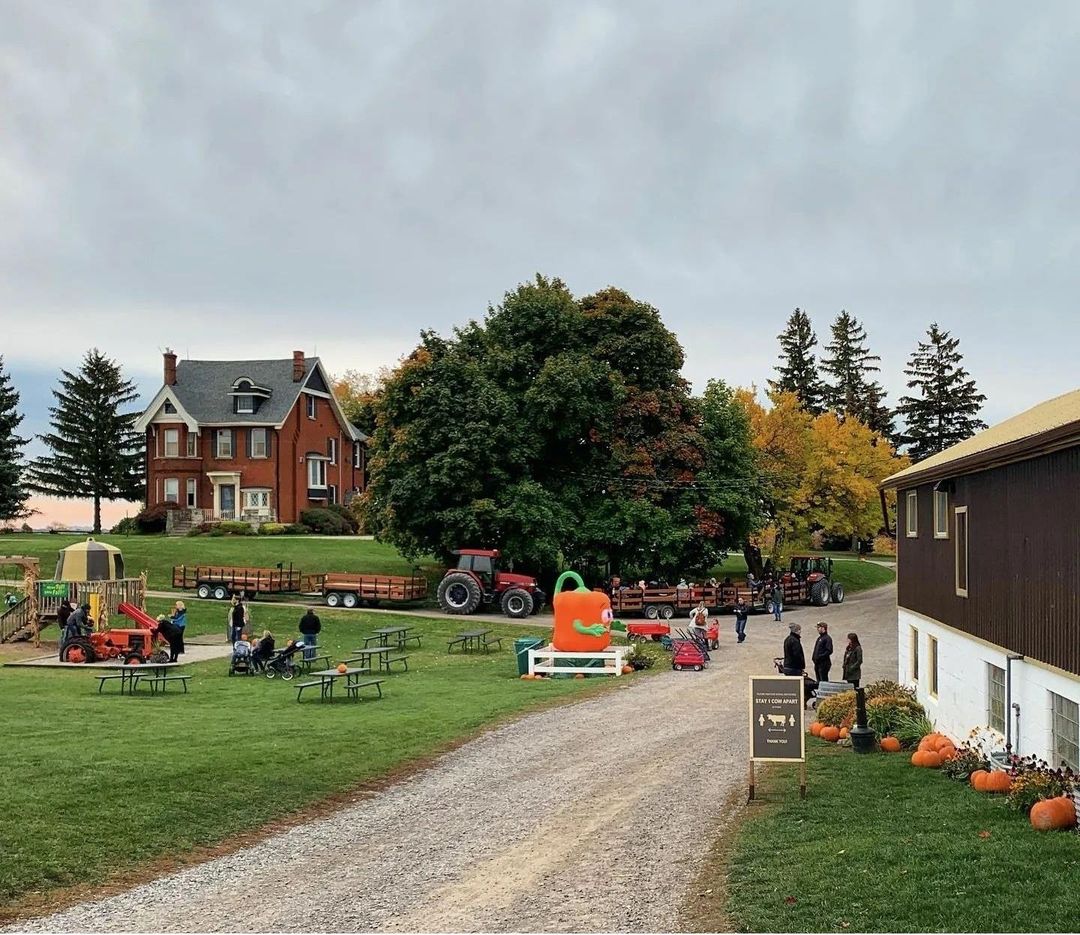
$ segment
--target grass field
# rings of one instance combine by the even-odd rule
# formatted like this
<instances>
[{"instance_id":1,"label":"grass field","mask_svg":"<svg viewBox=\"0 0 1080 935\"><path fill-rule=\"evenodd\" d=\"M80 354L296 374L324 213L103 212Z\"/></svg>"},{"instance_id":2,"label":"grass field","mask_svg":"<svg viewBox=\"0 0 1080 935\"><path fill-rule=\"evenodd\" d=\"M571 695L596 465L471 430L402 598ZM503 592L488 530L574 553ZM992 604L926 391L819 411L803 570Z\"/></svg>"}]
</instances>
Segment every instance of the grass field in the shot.
<instances>
[{"instance_id":1,"label":"grass field","mask_svg":"<svg viewBox=\"0 0 1080 935\"><path fill-rule=\"evenodd\" d=\"M808 737L808 799L800 803L794 768L769 768L759 789L778 801L745 809L733 842L721 842L697 890L726 875L726 886L716 886L717 899L692 920L694 930L795 932L1074 931L1080 912L1080 835L1073 833L1036 833L1023 815L1008 808L1003 799L979 794L933 770L913 769L904 754L857 756L850 751Z\"/></svg>"},{"instance_id":2,"label":"grass field","mask_svg":"<svg viewBox=\"0 0 1080 935\"><path fill-rule=\"evenodd\" d=\"M423 632L423 650L410 649L410 672L389 676L383 701L320 703L316 696L298 705L292 685L263 677L227 677L227 659L190 666L191 694L119 696L114 688L98 695L96 682L88 670L48 670L5 667L0 678L0 707L4 711L5 739L0 778L6 804L0 815L0 907L10 907L26 894L78 882L94 882L132 870L158 856L214 844L380 775L396 766L434 752L503 716L582 691L602 690L611 680L518 681L512 640L531 632L516 626L501 631L504 650L485 655L447 656L445 638L461 629L461 621L322 611L321 648L338 660L361 643L360 635L399 620ZM255 605L253 629L271 628L280 643L296 633L297 609ZM193 605L188 636L224 631L224 611L219 605ZM169 602L150 600L150 613L162 612Z\"/></svg>"}]
</instances>

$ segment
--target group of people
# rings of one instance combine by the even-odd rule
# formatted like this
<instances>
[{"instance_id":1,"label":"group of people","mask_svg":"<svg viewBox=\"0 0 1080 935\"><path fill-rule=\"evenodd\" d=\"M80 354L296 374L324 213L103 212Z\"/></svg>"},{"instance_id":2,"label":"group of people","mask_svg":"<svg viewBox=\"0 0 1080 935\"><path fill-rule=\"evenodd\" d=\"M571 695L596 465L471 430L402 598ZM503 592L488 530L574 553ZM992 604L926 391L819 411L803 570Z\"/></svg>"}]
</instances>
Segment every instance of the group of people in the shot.
<instances>
[{"instance_id":1,"label":"group of people","mask_svg":"<svg viewBox=\"0 0 1080 935\"><path fill-rule=\"evenodd\" d=\"M82 603L74 607L68 598L63 598L57 610L57 621L60 634L58 650L59 656L63 660L64 647L72 640L88 636L93 630L95 621L90 617L90 603ZM169 644L169 661L174 663L185 650L184 641L184 633L187 621L186 607L183 601L177 600L171 614L158 616L157 620L159 633Z\"/></svg>"},{"instance_id":2,"label":"group of people","mask_svg":"<svg viewBox=\"0 0 1080 935\"><path fill-rule=\"evenodd\" d=\"M832 638L828 631L828 624L820 621L817 625L818 636L811 654L816 681L821 682L829 681L834 649ZM802 676L807 674L805 656L801 640L801 626L797 623L789 624L790 632L783 645L783 674ZM857 634L852 632L847 634L847 643L845 647L842 664L842 679L858 689L861 679L861 672L863 661L863 651Z\"/></svg>"},{"instance_id":3,"label":"group of people","mask_svg":"<svg viewBox=\"0 0 1080 935\"><path fill-rule=\"evenodd\" d=\"M251 619L248 604L239 596L234 596L229 609L227 622L229 642L234 646L235 651L238 642L250 643L249 638ZM310 606L301 618L298 627L302 640L304 659L312 659L315 654L318 635L321 631L321 621ZM269 630L264 630L263 637L251 647L257 660L268 660L273 653L275 646L273 635Z\"/></svg>"}]
</instances>

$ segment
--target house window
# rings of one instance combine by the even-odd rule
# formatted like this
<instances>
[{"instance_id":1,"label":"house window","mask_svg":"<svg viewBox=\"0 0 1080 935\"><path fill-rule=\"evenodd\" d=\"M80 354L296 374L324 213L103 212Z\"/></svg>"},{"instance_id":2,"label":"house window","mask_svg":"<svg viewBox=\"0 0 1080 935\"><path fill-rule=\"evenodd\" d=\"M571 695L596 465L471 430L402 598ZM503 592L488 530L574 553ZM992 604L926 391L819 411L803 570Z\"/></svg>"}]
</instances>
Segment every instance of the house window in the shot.
<instances>
[{"instance_id":1,"label":"house window","mask_svg":"<svg viewBox=\"0 0 1080 935\"><path fill-rule=\"evenodd\" d=\"M316 458L309 456L307 461L308 469L308 484L309 488L326 488L326 461L320 458Z\"/></svg>"},{"instance_id":2,"label":"house window","mask_svg":"<svg viewBox=\"0 0 1080 935\"><path fill-rule=\"evenodd\" d=\"M216 457L219 459L231 459L233 456L233 433L231 429L219 429L216 433Z\"/></svg>"},{"instance_id":3,"label":"house window","mask_svg":"<svg viewBox=\"0 0 1080 935\"><path fill-rule=\"evenodd\" d=\"M328 456L331 464L337 464L337 438L328 438Z\"/></svg>"},{"instance_id":4,"label":"house window","mask_svg":"<svg viewBox=\"0 0 1080 935\"><path fill-rule=\"evenodd\" d=\"M239 414L250 414L254 412L254 397L251 395L239 395L235 397L236 399L236 412Z\"/></svg>"},{"instance_id":5,"label":"house window","mask_svg":"<svg viewBox=\"0 0 1080 935\"><path fill-rule=\"evenodd\" d=\"M353 468L358 470L361 466L361 446L359 442L354 442L353 447Z\"/></svg>"},{"instance_id":6,"label":"house window","mask_svg":"<svg viewBox=\"0 0 1080 935\"><path fill-rule=\"evenodd\" d=\"M197 457L197 435L193 432L189 431L186 437L186 453L188 457Z\"/></svg>"},{"instance_id":7,"label":"house window","mask_svg":"<svg viewBox=\"0 0 1080 935\"><path fill-rule=\"evenodd\" d=\"M164 481L164 502L179 503L179 482L177 478L166 478Z\"/></svg>"},{"instance_id":8,"label":"house window","mask_svg":"<svg viewBox=\"0 0 1080 935\"><path fill-rule=\"evenodd\" d=\"M955 511L955 588L957 596L968 597L968 507L958 507Z\"/></svg>"},{"instance_id":9,"label":"house window","mask_svg":"<svg viewBox=\"0 0 1080 935\"><path fill-rule=\"evenodd\" d=\"M173 458L178 457L179 451L179 429L166 429L164 432L164 454L167 458L171 457Z\"/></svg>"},{"instance_id":10,"label":"house window","mask_svg":"<svg viewBox=\"0 0 1080 935\"><path fill-rule=\"evenodd\" d=\"M1053 753L1052 767L1058 768L1063 765L1074 771L1080 770L1080 706L1075 702L1051 692Z\"/></svg>"},{"instance_id":11,"label":"house window","mask_svg":"<svg viewBox=\"0 0 1080 935\"><path fill-rule=\"evenodd\" d=\"M916 538L918 533L917 526L917 514L918 498L917 491L909 491L906 495L905 518L906 536L912 538Z\"/></svg>"},{"instance_id":12,"label":"house window","mask_svg":"<svg viewBox=\"0 0 1080 935\"><path fill-rule=\"evenodd\" d=\"M244 511L263 513L269 512L271 494L269 489L246 489L242 491L242 503Z\"/></svg>"},{"instance_id":13,"label":"house window","mask_svg":"<svg viewBox=\"0 0 1080 935\"><path fill-rule=\"evenodd\" d=\"M918 681L919 677L919 631L915 628L910 626L910 663L911 677L913 681Z\"/></svg>"},{"instance_id":14,"label":"house window","mask_svg":"<svg viewBox=\"0 0 1080 935\"><path fill-rule=\"evenodd\" d=\"M197 505L197 481L193 478L189 478L186 482L186 504L188 508L195 508Z\"/></svg>"},{"instance_id":15,"label":"house window","mask_svg":"<svg viewBox=\"0 0 1080 935\"><path fill-rule=\"evenodd\" d=\"M987 662L987 709L988 727L1004 735L1006 724L1006 675L1005 670Z\"/></svg>"},{"instance_id":16,"label":"house window","mask_svg":"<svg viewBox=\"0 0 1080 935\"><path fill-rule=\"evenodd\" d=\"M249 436L250 446L250 450L249 454L251 458L263 459L268 457L267 429L263 428L251 428Z\"/></svg>"},{"instance_id":17,"label":"house window","mask_svg":"<svg viewBox=\"0 0 1080 935\"><path fill-rule=\"evenodd\" d=\"M166 414L176 414L177 410L172 402L168 400L166 400L163 405L163 412Z\"/></svg>"},{"instance_id":18,"label":"house window","mask_svg":"<svg viewBox=\"0 0 1080 935\"><path fill-rule=\"evenodd\" d=\"M337 504L337 489L336 485L329 485L328 490L328 502L333 504Z\"/></svg>"},{"instance_id":19,"label":"house window","mask_svg":"<svg viewBox=\"0 0 1080 935\"><path fill-rule=\"evenodd\" d=\"M317 418L317 398L311 395L307 395L307 414L308 418L313 420Z\"/></svg>"},{"instance_id":20,"label":"house window","mask_svg":"<svg viewBox=\"0 0 1080 935\"><path fill-rule=\"evenodd\" d=\"M937 698L939 689L939 676L938 641L934 636L928 637L929 649L929 692L932 697Z\"/></svg>"},{"instance_id":21,"label":"house window","mask_svg":"<svg viewBox=\"0 0 1080 935\"><path fill-rule=\"evenodd\" d=\"M933 497L934 513L934 537L938 539L947 539L949 536L948 519L948 493L945 491L934 491Z\"/></svg>"}]
</instances>

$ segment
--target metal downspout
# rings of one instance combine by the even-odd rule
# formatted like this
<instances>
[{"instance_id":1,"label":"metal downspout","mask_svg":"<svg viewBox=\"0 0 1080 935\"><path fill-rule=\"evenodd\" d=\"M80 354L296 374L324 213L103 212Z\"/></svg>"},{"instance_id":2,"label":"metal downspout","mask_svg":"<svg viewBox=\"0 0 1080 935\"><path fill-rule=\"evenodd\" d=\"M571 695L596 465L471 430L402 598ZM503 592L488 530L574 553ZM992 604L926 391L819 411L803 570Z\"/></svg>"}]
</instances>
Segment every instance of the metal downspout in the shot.
<instances>
[{"instance_id":1,"label":"metal downspout","mask_svg":"<svg viewBox=\"0 0 1080 935\"><path fill-rule=\"evenodd\" d=\"M1012 703L1012 662L1017 661L1024 661L1024 655L1009 654L1006 660L1006 685L1005 716L1005 729L1006 747L1008 751L1014 754L1019 754L1020 705ZM1016 723L1015 736L1015 744L1012 726L1012 717L1014 706Z\"/></svg>"}]
</instances>

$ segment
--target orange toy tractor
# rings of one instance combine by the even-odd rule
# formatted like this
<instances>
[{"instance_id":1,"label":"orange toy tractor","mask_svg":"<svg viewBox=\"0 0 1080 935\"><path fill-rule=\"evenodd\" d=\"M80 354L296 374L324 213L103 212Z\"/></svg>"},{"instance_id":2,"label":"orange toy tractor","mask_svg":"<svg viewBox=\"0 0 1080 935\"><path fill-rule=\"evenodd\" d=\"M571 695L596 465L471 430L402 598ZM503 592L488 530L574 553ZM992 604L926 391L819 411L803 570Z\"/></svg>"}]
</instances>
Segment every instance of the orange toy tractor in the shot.
<instances>
[{"instance_id":1,"label":"orange toy tractor","mask_svg":"<svg viewBox=\"0 0 1080 935\"><path fill-rule=\"evenodd\" d=\"M148 662L163 663L168 661L169 655L155 619L130 605L122 604L119 610L140 624L140 628L118 629L86 632L68 641L63 647L60 657L63 661L73 663L87 663L112 659L122 659L125 664L136 665Z\"/></svg>"}]
</instances>

